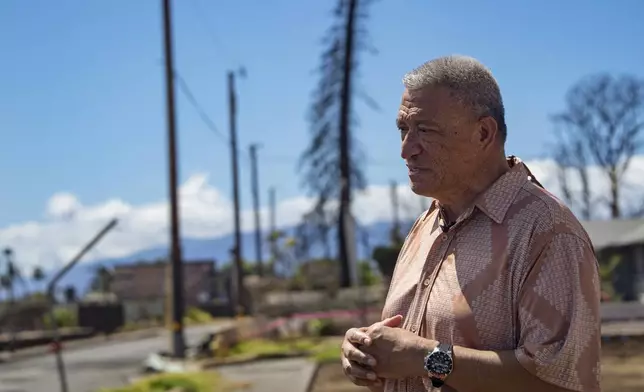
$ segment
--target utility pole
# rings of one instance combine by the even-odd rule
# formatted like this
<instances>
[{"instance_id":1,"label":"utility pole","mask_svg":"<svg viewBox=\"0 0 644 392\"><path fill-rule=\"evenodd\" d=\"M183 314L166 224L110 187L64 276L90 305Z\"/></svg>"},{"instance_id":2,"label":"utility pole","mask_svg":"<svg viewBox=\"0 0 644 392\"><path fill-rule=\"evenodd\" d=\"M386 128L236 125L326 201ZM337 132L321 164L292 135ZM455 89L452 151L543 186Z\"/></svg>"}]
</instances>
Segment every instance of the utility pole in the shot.
<instances>
[{"instance_id":1,"label":"utility pole","mask_svg":"<svg viewBox=\"0 0 644 392\"><path fill-rule=\"evenodd\" d=\"M350 130L351 94L352 80L355 24L357 0L349 0L345 33L343 77L341 94L340 131L339 143L340 157L340 180L341 184L338 235L339 253L341 268L340 287L349 287L352 283L352 272L355 262L352 258L353 251L349 248L356 245L349 242L354 236L352 231L355 230L351 214L351 191Z\"/></svg>"},{"instance_id":2,"label":"utility pole","mask_svg":"<svg viewBox=\"0 0 644 392\"><path fill-rule=\"evenodd\" d=\"M236 128L236 108L235 77L234 71L228 71L229 115L230 141L233 190L234 212L234 246L233 250L234 262L232 285L233 297L233 303L236 314L241 313L244 302L243 298L243 277L242 248L240 221L240 198L239 189L238 166L237 129Z\"/></svg>"},{"instance_id":3,"label":"utility pole","mask_svg":"<svg viewBox=\"0 0 644 392\"><path fill-rule=\"evenodd\" d=\"M4 250L4 254L6 258L7 268L7 272L6 276L7 282L9 286L7 287L9 296L9 306L12 307L15 305L15 285L16 281L19 276L18 271L13 259L13 250L8 247ZM15 348L16 342L16 334L15 327L11 322L9 327L11 334L10 347L10 351L13 352Z\"/></svg>"},{"instance_id":4,"label":"utility pole","mask_svg":"<svg viewBox=\"0 0 644 392\"><path fill-rule=\"evenodd\" d=\"M392 205L393 230L395 230L395 233L398 234L400 229L399 208L398 196L397 191L397 182L392 180L390 186L391 201Z\"/></svg>"},{"instance_id":5,"label":"utility pole","mask_svg":"<svg viewBox=\"0 0 644 392\"><path fill-rule=\"evenodd\" d=\"M13 306L15 299L15 291L14 293L15 288L14 284L18 275L16 266L13 260L13 250L10 248L5 248L3 252L5 256L6 260L7 268L7 275L9 285L8 289L9 293L9 305Z\"/></svg>"},{"instance_id":6,"label":"utility pole","mask_svg":"<svg viewBox=\"0 0 644 392\"><path fill-rule=\"evenodd\" d=\"M172 47L171 13L170 0L163 0L163 20L166 88L168 155L168 165L170 208L170 240L171 246L170 253L172 277L172 350L175 357L184 359L185 353L185 345L183 331L183 315L184 315L182 258L180 241L179 210L177 168L176 124L175 107L173 54Z\"/></svg>"},{"instance_id":7,"label":"utility pole","mask_svg":"<svg viewBox=\"0 0 644 392\"><path fill-rule=\"evenodd\" d=\"M274 187L269 188L269 198L270 214L269 219L270 231L272 232L276 231L276 191Z\"/></svg>"},{"instance_id":8,"label":"utility pole","mask_svg":"<svg viewBox=\"0 0 644 392\"><path fill-rule=\"evenodd\" d=\"M255 240L256 258L258 273L260 277L264 275L263 267L262 252L263 244L261 232L260 211L259 188L258 179L257 156L257 144L251 144L249 148L251 160L251 175L254 210L255 236Z\"/></svg>"},{"instance_id":9,"label":"utility pole","mask_svg":"<svg viewBox=\"0 0 644 392\"><path fill-rule=\"evenodd\" d=\"M367 303L366 298L367 297L365 283L366 285L365 272L366 272L364 268L358 268L359 288L359 299L358 304L360 308L360 325L368 325ZM367 230L361 231L361 242L363 246L364 252L368 259L371 256L372 252L369 239L369 234ZM369 267L370 268L369 262L366 262Z\"/></svg>"},{"instance_id":10,"label":"utility pole","mask_svg":"<svg viewBox=\"0 0 644 392\"><path fill-rule=\"evenodd\" d=\"M269 224L270 240L271 254L273 265L273 269L277 259L277 255L276 240L275 236L276 232L276 211L275 188L271 187L269 190L269 205L270 211Z\"/></svg>"},{"instance_id":11,"label":"utility pole","mask_svg":"<svg viewBox=\"0 0 644 392\"><path fill-rule=\"evenodd\" d=\"M47 289L47 297L49 301L50 325L53 337L52 342L52 350L56 358L56 363L59 377L61 392L68 392L68 387L65 367L62 355L62 348L60 336L56 322L55 313L55 306L56 302L55 295L57 284L100 240L111 230L117 225L118 219L112 219L89 243L52 278L48 284Z\"/></svg>"}]
</instances>

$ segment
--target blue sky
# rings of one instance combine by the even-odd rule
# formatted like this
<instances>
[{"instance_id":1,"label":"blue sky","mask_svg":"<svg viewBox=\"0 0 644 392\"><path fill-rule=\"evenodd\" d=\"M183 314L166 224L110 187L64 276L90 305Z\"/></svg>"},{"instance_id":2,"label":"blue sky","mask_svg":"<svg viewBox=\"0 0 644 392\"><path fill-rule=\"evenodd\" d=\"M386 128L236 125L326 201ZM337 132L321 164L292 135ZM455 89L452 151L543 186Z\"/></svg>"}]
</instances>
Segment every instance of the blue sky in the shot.
<instances>
[{"instance_id":1,"label":"blue sky","mask_svg":"<svg viewBox=\"0 0 644 392\"><path fill-rule=\"evenodd\" d=\"M99 204L110 198L119 198L135 205L167 199L164 94L160 0L30 0L4 0L0 2L0 125L3 137L0 159L0 176L3 180L0 196L0 227L43 218L47 200L56 192L64 191L76 195L85 205ZM504 94L509 126L508 152L530 159L544 156L552 128L546 116L561 109L566 89L584 75L602 71L643 74L644 54L642 50L644 2L635 0L602 1L535 1L447 2L412 0L381 0L373 5L368 26L378 55L364 55L360 83L382 108L378 113L357 102L361 124L355 133L370 158L367 176L372 184L385 184L391 179L406 181L394 121L401 91L401 75L432 57L454 53L476 56L493 70ZM239 81L239 147L246 150L250 142L261 143L261 185L264 201L268 185L277 186L279 198L290 198L301 193L294 160L309 139L305 115L317 77L314 73L321 49L320 41L330 21L330 9L335 1L257 0L174 0L176 68L222 132L227 133L226 71L242 64L248 69L248 79ZM177 91L180 140L180 172L182 181L194 173L209 172L211 184L226 196L230 194L229 155L225 142L207 128L181 92ZM250 205L249 166L243 153L242 168L243 205Z\"/></svg>"}]
</instances>

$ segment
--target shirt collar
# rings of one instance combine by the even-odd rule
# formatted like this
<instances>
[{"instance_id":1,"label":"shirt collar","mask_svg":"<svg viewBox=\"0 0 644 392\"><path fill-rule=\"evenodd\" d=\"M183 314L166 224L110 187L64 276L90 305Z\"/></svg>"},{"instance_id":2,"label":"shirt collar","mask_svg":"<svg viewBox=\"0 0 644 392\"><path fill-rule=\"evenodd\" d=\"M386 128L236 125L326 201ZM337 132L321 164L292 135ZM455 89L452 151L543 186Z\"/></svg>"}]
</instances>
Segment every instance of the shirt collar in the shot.
<instances>
[{"instance_id":1,"label":"shirt collar","mask_svg":"<svg viewBox=\"0 0 644 392\"><path fill-rule=\"evenodd\" d=\"M476 207L498 224L502 223L508 210L514 201L519 191L528 180L540 187L544 188L530 171L526 165L517 156L509 156L507 160L510 170L497 179L494 183L476 198L473 207ZM425 216L426 217L436 210L441 208L437 200L433 200L431 205ZM472 208L466 209L466 214L471 213Z\"/></svg>"}]
</instances>

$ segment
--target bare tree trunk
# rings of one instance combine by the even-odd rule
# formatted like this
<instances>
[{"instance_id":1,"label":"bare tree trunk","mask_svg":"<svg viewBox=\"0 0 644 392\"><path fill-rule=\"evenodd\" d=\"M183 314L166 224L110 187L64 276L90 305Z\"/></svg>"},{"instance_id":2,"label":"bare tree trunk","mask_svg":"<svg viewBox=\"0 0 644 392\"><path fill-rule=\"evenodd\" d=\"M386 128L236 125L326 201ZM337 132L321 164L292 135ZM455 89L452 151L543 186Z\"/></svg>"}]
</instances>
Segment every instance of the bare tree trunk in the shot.
<instances>
[{"instance_id":1,"label":"bare tree trunk","mask_svg":"<svg viewBox=\"0 0 644 392\"><path fill-rule=\"evenodd\" d=\"M579 176L582 188L581 203L581 212L583 219L588 220L591 218L591 194L588 173L588 164L583 144L579 141L576 141L574 148L574 153L576 165L575 165Z\"/></svg>"},{"instance_id":2,"label":"bare tree trunk","mask_svg":"<svg viewBox=\"0 0 644 392\"><path fill-rule=\"evenodd\" d=\"M572 192L570 188L567 173L568 167L558 162L557 167L557 174L563 198L565 203L567 204L569 208L573 209L575 205L575 201L573 197Z\"/></svg>"},{"instance_id":3,"label":"bare tree trunk","mask_svg":"<svg viewBox=\"0 0 644 392\"><path fill-rule=\"evenodd\" d=\"M350 137L351 89L352 85L354 30L354 26L357 3L358 0L349 0L346 27L343 79L341 94L340 133L339 143L340 155L341 190L340 195L340 207L338 223L338 235L339 255L341 267L341 287L349 287L351 284L351 275L350 256L348 238L350 237L348 232L347 220L350 219L351 203L351 186Z\"/></svg>"},{"instance_id":4,"label":"bare tree trunk","mask_svg":"<svg viewBox=\"0 0 644 392\"><path fill-rule=\"evenodd\" d=\"M359 64L359 51L372 49L365 39L367 30L359 23L367 18L366 6L371 2L367 0L338 0L334 10L334 22L325 41L328 48L323 51L320 70L321 76L311 108L311 143L301 155L300 164L305 170L304 185L317 196L314 212L326 216L328 202L337 201L339 205L337 212L333 212L332 222L324 221L328 228L337 228L330 236L336 235L337 240L336 249L340 267L340 280L343 287L349 286L355 278L355 232L351 210L352 190L366 188L366 180L363 170L363 160L355 155L360 155L360 147L352 142L351 128L352 122L352 98L355 94L354 84ZM327 235L320 236L324 244L324 251L328 253ZM368 99L369 104L373 109L373 101Z\"/></svg>"},{"instance_id":5,"label":"bare tree trunk","mask_svg":"<svg viewBox=\"0 0 644 392\"><path fill-rule=\"evenodd\" d=\"M612 167L608 172L609 179L610 183L610 198L609 202L611 214L612 219L619 219L621 216L620 205L619 201L620 191L620 186L616 168Z\"/></svg>"},{"instance_id":6,"label":"bare tree trunk","mask_svg":"<svg viewBox=\"0 0 644 392\"><path fill-rule=\"evenodd\" d=\"M578 167L577 170L580 177L582 188L582 194L581 213L584 220L591 220L591 198L587 167Z\"/></svg>"}]
</instances>

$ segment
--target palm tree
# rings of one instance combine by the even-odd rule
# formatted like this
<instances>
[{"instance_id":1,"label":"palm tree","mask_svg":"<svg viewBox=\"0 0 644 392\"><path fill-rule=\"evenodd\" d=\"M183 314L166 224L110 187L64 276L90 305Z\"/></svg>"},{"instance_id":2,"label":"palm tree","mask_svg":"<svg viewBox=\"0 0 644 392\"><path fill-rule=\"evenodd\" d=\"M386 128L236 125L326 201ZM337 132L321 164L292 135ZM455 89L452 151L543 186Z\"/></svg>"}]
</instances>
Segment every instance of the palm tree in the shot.
<instances>
[{"instance_id":1,"label":"palm tree","mask_svg":"<svg viewBox=\"0 0 644 392\"><path fill-rule=\"evenodd\" d=\"M10 303L13 303L15 298L14 285L15 281L20 278L18 270L15 265L13 258L13 249L6 247L3 252L5 256L7 268L7 272L2 277L2 286L8 291L9 295L9 299Z\"/></svg>"},{"instance_id":2,"label":"palm tree","mask_svg":"<svg viewBox=\"0 0 644 392\"><path fill-rule=\"evenodd\" d=\"M7 274L3 274L1 275L0 276L0 288L4 289L5 290L10 290L12 284L10 276Z\"/></svg>"},{"instance_id":3,"label":"palm tree","mask_svg":"<svg viewBox=\"0 0 644 392\"><path fill-rule=\"evenodd\" d=\"M32 279L36 282L40 282L46 279L46 275L44 271L41 266L35 266L32 272Z\"/></svg>"},{"instance_id":4,"label":"palm tree","mask_svg":"<svg viewBox=\"0 0 644 392\"><path fill-rule=\"evenodd\" d=\"M100 266L97 270L92 282L91 287L92 291L103 293L107 293L110 292L111 286L113 279L112 273L109 269L104 266Z\"/></svg>"},{"instance_id":5,"label":"palm tree","mask_svg":"<svg viewBox=\"0 0 644 392\"><path fill-rule=\"evenodd\" d=\"M313 220L318 232L325 236L329 229L319 227L319 223L331 221L337 226L338 246L338 255L341 267L341 284L344 288L350 284L349 236L351 230L345 223L351 220L351 199L353 190L365 188L366 184L363 168L358 164L364 161L351 132L356 119L352 109L352 99L355 94L355 79L359 64L358 52L365 49L371 49L366 40L366 30L362 23L367 17L366 7L374 0L338 0L334 13L334 22L327 35L319 69L320 77L310 112L310 143L300 158L299 166L303 171L303 181L308 191L317 198L313 211L305 216L305 221ZM328 201L339 200L337 212L328 213ZM377 107L373 101L367 98L367 103L373 107Z\"/></svg>"}]
</instances>

